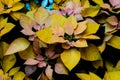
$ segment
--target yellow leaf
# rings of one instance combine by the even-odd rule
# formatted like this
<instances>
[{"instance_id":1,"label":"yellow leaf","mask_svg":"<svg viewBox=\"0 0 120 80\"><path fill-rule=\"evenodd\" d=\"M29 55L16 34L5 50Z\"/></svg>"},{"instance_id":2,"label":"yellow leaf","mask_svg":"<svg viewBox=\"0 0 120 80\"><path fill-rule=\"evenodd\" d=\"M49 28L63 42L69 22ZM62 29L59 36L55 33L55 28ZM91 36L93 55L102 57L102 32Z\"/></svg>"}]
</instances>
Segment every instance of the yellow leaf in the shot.
<instances>
[{"instance_id":1,"label":"yellow leaf","mask_svg":"<svg viewBox=\"0 0 120 80\"><path fill-rule=\"evenodd\" d=\"M22 51L28 48L30 44L30 42L29 42L24 38L18 38L14 40L9 46L5 54L6 55L10 55L20 51Z\"/></svg>"},{"instance_id":2,"label":"yellow leaf","mask_svg":"<svg viewBox=\"0 0 120 80\"><path fill-rule=\"evenodd\" d=\"M91 72L89 72L90 78L90 80L102 80L100 77L95 74Z\"/></svg>"},{"instance_id":3,"label":"yellow leaf","mask_svg":"<svg viewBox=\"0 0 120 80\"><path fill-rule=\"evenodd\" d=\"M75 29L77 26L77 21L75 17L76 16L70 15L67 19L67 21L66 22L71 24L71 26Z\"/></svg>"},{"instance_id":4,"label":"yellow leaf","mask_svg":"<svg viewBox=\"0 0 120 80\"><path fill-rule=\"evenodd\" d=\"M91 72L88 73L90 74L80 73L75 74L82 80L102 80L100 77L95 74Z\"/></svg>"},{"instance_id":5,"label":"yellow leaf","mask_svg":"<svg viewBox=\"0 0 120 80\"><path fill-rule=\"evenodd\" d=\"M43 25L46 19L49 15L45 8L41 7L39 7L36 11L34 15L35 20L39 25Z\"/></svg>"},{"instance_id":6,"label":"yellow leaf","mask_svg":"<svg viewBox=\"0 0 120 80\"><path fill-rule=\"evenodd\" d=\"M81 73L76 73L77 77L81 79L82 80L91 80L89 74Z\"/></svg>"},{"instance_id":7,"label":"yellow leaf","mask_svg":"<svg viewBox=\"0 0 120 80\"><path fill-rule=\"evenodd\" d=\"M15 72L13 79L14 80L24 80L25 76L26 75L22 72L20 71L16 73Z\"/></svg>"},{"instance_id":8,"label":"yellow leaf","mask_svg":"<svg viewBox=\"0 0 120 80\"><path fill-rule=\"evenodd\" d=\"M85 48L81 49L81 58L85 60L92 61L101 60L102 59L98 49L95 45L91 44L89 44L87 48Z\"/></svg>"},{"instance_id":9,"label":"yellow leaf","mask_svg":"<svg viewBox=\"0 0 120 80\"><path fill-rule=\"evenodd\" d=\"M32 46L29 46L28 48L23 51L20 51L19 54L20 58L24 60L27 60L29 58L35 58L36 56L34 52L33 53L33 49Z\"/></svg>"},{"instance_id":10,"label":"yellow leaf","mask_svg":"<svg viewBox=\"0 0 120 80\"><path fill-rule=\"evenodd\" d=\"M64 28L65 23L67 19L63 16L58 14L53 14L51 17L51 26L55 26Z\"/></svg>"},{"instance_id":11,"label":"yellow leaf","mask_svg":"<svg viewBox=\"0 0 120 80\"><path fill-rule=\"evenodd\" d=\"M52 32L51 28L45 28L45 29L37 31L36 34L40 40L46 43L51 43L51 40L50 40L52 36Z\"/></svg>"},{"instance_id":12,"label":"yellow leaf","mask_svg":"<svg viewBox=\"0 0 120 80\"><path fill-rule=\"evenodd\" d=\"M23 8L24 6L24 4L19 2L20 3L17 3L14 5L13 6L11 9L13 11L17 11Z\"/></svg>"},{"instance_id":13,"label":"yellow leaf","mask_svg":"<svg viewBox=\"0 0 120 80\"><path fill-rule=\"evenodd\" d=\"M103 42L102 44L98 46L98 48L101 54L102 54L103 50L104 51L106 47L106 42Z\"/></svg>"},{"instance_id":14,"label":"yellow leaf","mask_svg":"<svg viewBox=\"0 0 120 80\"><path fill-rule=\"evenodd\" d=\"M0 75L3 75L4 73L2 69L0 69Z\"/></svg>"},{"instance_id":15,"label":"yellow leaf","mask_svg":"<svg viewBox=\"0 0 120 80\"><path fill-rule=\"evenodd\" d=\"M9 76L13 76L15 73L19 71L20 67L14 67L16 68L12 68L9 72L9 74L8 72Z\"/></svg>"},{"instance_id":16,"label":"yellow leaf","mask_svg":"<svg viewBox=\"0 0 120 80\"><path fill-rule=\"evenodd\" d=\"M23 13L19 12L11 12L10 14L13 19L17 21L18 20L19 20L21 15L23 15Z\"/></svg>"},{"instance_id":17,"label":"yellow leaf","mask_svg":"<svg viewBox=\"0 0 120 80\"><path fill-rule=\"evenodd\" d=\"M4 29L2 29L0 33L0 37L9 32L15 27L15 25L11 23L7 23L4 27Z\"/></svg>"},{"instance_id":18,"label":"yellow leaf","mask_svg":"<svg viewBox=\"0 0 120 80\"><path fill-rule=\"evenodd\" d=\"M120 71L114 71L110 72L106 72L104 76L104 79L102 80L119 80L120 78Z\"/></svg>"},{"instance_id":19,"label":"yellow leaf","mask_svg":"<svg viewBox=\"0 0 120 80\"><path fill-rule=\"evenodd\" d=\"M87 22L87 27L84 33L85 35L94 34L98 31L100 24L99 24L92 22Z\"/></svg>"},{"instance_id":20,"label":"yellow leaf","mask_svg":"<svg viewBox=\"0 0 120 80\"><path fill-rule=\"evenodd\" d=\"M91 39L89 40L95 39L99 39L101 38L95 35L83 35L82 38L87 39Z\"/></svg>"},{"instance_id":21,"label":"yellow leaf","mask_svg":"<svg viewBox=\"0 0 120 80\"><path fill-rule=\"evenodd\" d=\"M0 59L4 58L3 57L3 56L8 48L9 44L5 42L0 42Z\"/></svg>"},{"instance_id":22,"label":"yellow leaf","mask_svg":"<svg viewBox=\"0 0 120 80\"><path fill-rule=\"evenodd\" d=\"M90 6L89 0L81 0L81 6L85 8L89 8Z\"/></svg>"},{"instance_id":23,"label":"yellow leaf","mask_svg":"<svg viewBox=\"0 0 120 80\"><path fill-rule=\"evenodd\" d=\"M87 21L82 21L84 22L79 22L78 25L74 31L74 33L75 35L83 33L86 29L87 27Z\"/></svg>"},{"instance_id":24,"label":"yellow leaf","mask_svg":"<svg viewBox=\"0 0 120 80\"><path fill-rule=\"evenodd\" d=\"M88 47L87 41L84 39L80 39L75 42L72 42L72 44L76 47L80 47L80 48L84 47Z\"/></svg>"},{"instance_id":25,"label":"yellow leaf","mask_svg":"<svg viewBox=\"0 0 120 80\"><path fill-rule=\"evenodd\" d=\"M107 61L105 61L105 64L107 71L112 72L110 71L115 71L114 65L111 63Z\"/></svg>"},{"instance_id":26,"label":"yellow leaf","mask_svg":"<svg viewBox=\"0 0 120 80\"><path fill-rule=\"evenodd\" d=\"M4 29L5 24L6 25L8 18L4 18L6 19L1 19L0 22L0 31L3 27Z\"/></svg>"},{"instance_id":27,"label":"yellow leaf","mask_svg":"<svg viewBox=\"0 0 120 80\"><path fill-rule=\"evenodd\" d=\"M2 63L2 67L5 73L13 67L16 62L16 57L13 53L13 55L8 55L3 57Z\"/></svg>"},{"instance_id":28,"label":"yellow leaf","mask_svg":"<svg viewBox=\"0 0 120 80\"><path fill-rule=\"evenodd\" d=\"M62 61L63 61L64 64L68 69L69 70L71 71L78 63L79 62L81 57L81 53L76 49L68 49L70 50L66 50L62 52L60 56Z\"/></svg>"},{"instance_id":29,"label":"yellow leaf","mask_svg":"<svg viewBox=\"0 0 120 80\"><path fill-rule=\"evenodd\" d=\"M100 4L104 4L103 0L91 0L97 4L102 5Z\"/></svg>"},{"instance_id":30,"label":"yellow leaf","mask_svg":"<svg viewBox=\"0 0 120 80\"><path fill-rule=\"evenodd\" d=\"M120 37L118 36L111 36L113 37L109 40L107 44L117 49L120 49L120 42L119 44L120 40Z\"/></svg>"},{"instance_id":31,"label":"yellow leaf","mask_svg":"<svg viewBox=\"0 0 120 80\"><path fill-rule=\"evenodd\" d=\"M100 6L91 6L87 8L85 8L85 9L81 11L81 15L83 15L83 17L95 17L98 13L100 9Z\"/></svg>"}]
</instances>

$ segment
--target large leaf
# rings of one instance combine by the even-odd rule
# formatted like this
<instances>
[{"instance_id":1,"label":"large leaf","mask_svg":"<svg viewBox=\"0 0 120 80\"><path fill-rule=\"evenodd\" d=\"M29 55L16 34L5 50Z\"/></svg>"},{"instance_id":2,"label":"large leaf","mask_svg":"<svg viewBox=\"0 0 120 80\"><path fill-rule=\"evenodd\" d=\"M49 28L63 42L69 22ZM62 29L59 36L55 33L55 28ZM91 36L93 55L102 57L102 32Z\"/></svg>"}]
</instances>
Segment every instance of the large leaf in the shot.
<instances>
[{"instance_id":1,"label":"large leaf","mask_svg":"<svg viewBox=\"0 0 120 80\"><path fill-rule=\"evenodd\" d=\"M104 76L104 79L102 80L119 80L120 78L119 74L120 76L120 71L112 71L110 72L106 72Z\"/></svg>"},{"instance_id":2,"label":"large leaf","mask_svg":"<svg viewBox=\"0 0 120 80\"><path fill-rule=\"evenodd\" d=\"M21 58L22 59L27 60L25 59L31 58L35 58L36 56L34 52L33 53L33 49L32 46L29 46L28 48L23 51L21 51L20 50L19 55Z\"/></svg>"},{"instance_id":3,"label":"large leaf","mask_svg":"<svg viewBox=\"0 0 120 80\"><path fill-rule=\"evenodd\" d=\"M51 44L58 42L67 42L61 37L59 37L55 35L53 35L52 30L50 27L48 28L46 28L42 30L37 31L36 34L40 40L46 43ZM44 35L43 36L43 34L44 34Z\"/></svg>"},{"instance_id":4,"label":"large leaf","mask_svg":"<svg viewBox=\"0 0 120 80\"><path fill-rule=\"evenodd\" d=\"M44 22L49 15L45 8L41 7L39 7L35 13L34 16L35 20L38 24L43 25L44 23Z\"/></svg>"},{"instance_id":5,"label":"large leaf","mask_svg":"<svg viewBox=\"0 0 120 80\"><path fill-rule=\"evenodd\" d=\"M4 56L3 60L2 61L2 67L4 71L5 72L6 72L12 68L16 62L16 56L13 54L11 55Z\"/></svg>"},{"instance_id":6,"label":"large leaf","mask_svg":"<svg viewBox=\"0 0 120 80\"><path fill-rule=\"evenodd\" d=\"M24 80L25 76L26 75L22 72L20 71L16 73L15 74L13 78L13 80Z\"/></svg>"},{"instance_id":7,"label":"large leaf","mask_svg":"<svg viewBox=\"0 0 120 80\"><path fill-rule=\"evenodd\" d=\"M9 46L5 54L6 55L8 55L13 54L17 52L22 51L28 48L30 44L25 38L18 38L14 40Z\"/></svg>"},{"instance_id":8,"label":"large leaf","mask_svg":"<svg viewBox=\"0 0 120 80\"><path fill-rule=\"evenodd\" d=\"M102 59L98 49L95 45L91 44L89 44L87 48L85 48L81 49L81 58L85 60L92 61L101 60Z\"/></svg>"},{"instance_id":9,"label":"large leaf","mask_svg":"<svg viewBox=\"0 0 120 80\"><path fill-rule=\"evenodd\" d=\"M113 36L108 42L107 44L117 49L120 49L120 42L119 44L120 40L120 37L118 36Z\"/></svg>"},{"instance_id":10,"label":"large leaf","mask_svg":"<svg viewBox=\"0 0 120 80\"><path fill-rule=\"evenodd\" d=\"M70 50L66 50L62 52L60 56L62 61L63 61L64 65L71 71L78 63L79 62L81 57L81 53L76 49L68 49Z\"/></svg>"},{"instance_id":11,"label":"large leaf","mask_svg":"<svg viewBox=\"0 0 120 80\"><path fill-rule=\"evenodd\" d=\"M96 5L98 6L90 6L89 8L85 8L81 13L84 17L95 17L98 13L100 9L100 6Z\"/></svg>"},{"instance_id":12,"label":"large leaf","mask_svg":"<svg viewBox=\"0 0 120 80\"><path fill-rule=\"evenodd\" d=\"M98 31L100 24L98 24L94 22L87 22L87 27L84 33L84 34L88 35L89 34L94 34Z\"/></svg>"}]
</instances>

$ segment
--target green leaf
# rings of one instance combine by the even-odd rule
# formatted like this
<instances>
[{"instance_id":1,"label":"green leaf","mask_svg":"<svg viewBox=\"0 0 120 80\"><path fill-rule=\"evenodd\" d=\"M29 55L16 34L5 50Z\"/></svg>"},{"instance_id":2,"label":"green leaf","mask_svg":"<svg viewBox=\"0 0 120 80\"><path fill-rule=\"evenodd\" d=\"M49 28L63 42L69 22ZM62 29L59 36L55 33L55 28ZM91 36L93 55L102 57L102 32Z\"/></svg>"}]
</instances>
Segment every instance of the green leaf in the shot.
<instances>
[{"instance_id":1,"label":"green leaf","mask_svg":"<svg viewBox=\"0 0 120 80\"><path fill-rule=\"evenodd\" d=\"M100 6L96 5L98 6L91 6L87 8L86 8L80 13L84 16L82 17L95 17L98 13L100 9Z\"/></svg>"},{"instance_id":2,"label":"green leaf","mask_svg":"<svg viewBox=\"0 0 120 80\"><path fill-rule=\"evenodd\" d=\"M81 58L85 60L92 61L101 60L102 59L98 49L95 45L91 44L89 44L88 47L84 48L80 50L81 52Z\"/></svg>"},{"instance_id":3,"label":"green leaf","mask_svg":"<svg viewBox=\"0 0 120 80\"><path fill-rule=\"evenodd\" d=\"M13 76L15 73L19 71L20 67L14 67L16 68L12 68L9 72L9 74L8 72L9 76Z\"/></svg>"},{"instance_id":4,"label":"green leaf","mask_svg":"<svg viewBox=\"0 0 120 80\"><path fill-rule=\"evenodd\" d=\"M18 38L14 40L9 46L5 54L6 55L8 55L13 54L17 52L22 51L29 47L30 43L28 42L29 41L24 38Z\"/></svg>"},{"instance_id":5,"label":"green leaf","mask_svg":"<svg viewBox=\"0 0 120 80\"><path fill-rule=\"evenodd\" d=\"M2 67L5 73L13 67L16 62L16 57L13 53L12 55L8 55L3 57L2 63Z\"/></svg>"},{"instance_id":6,"label":"green leaf","mask_svg":"<svg viewBox=\"0 0 120 80\"><path fill-rule=\"evenodd\" d=\"M98 24L94 22L87 22L87 27L84 33L85 35L94 34L98 31L100 24Z\"/></svg>"},{"instance_id":7,"label":"green leaf","mask_svg":"<svg viewBox=\"0 0 120 80\"><path fill-rule=\"evenodd\" d=\"M117 49L120 49L120 37L118 36L113 36L108 42L107 44Z\"/></svg>"},{"instance_id":8,"label":"green leaf","mask_svg":"<svg viewBox=\"0 0 120 80\"><path fill-rule=\"evenodd\" d=\"M67 68L71 71L78 63L79 62L81 57L81 53L76 49L68 49L70 50L66 50L62 52L60 56L62 61Z\"/></svg>"},{"instance_id":9,"label":"green leaf","mask_svg":"<svg viewBox=\"0 0 120 80\"><path fill-rule=\"evenodd\" d=\"M14 80L24 80L25 76L26 75L22 72L20 71L16 73L15 72L13 79Z\"/></svg>"},{"instance_id":10,"label":"green leaf","mask_svg":"<svg viewBox=\"0 0 120 80\"><path fill-rule=\"evenodd\" d=\"M3 57L3 56L8 48L9 44L5 42L0 42L0 59L4 58Z\"/></svg>"}]
</instances>

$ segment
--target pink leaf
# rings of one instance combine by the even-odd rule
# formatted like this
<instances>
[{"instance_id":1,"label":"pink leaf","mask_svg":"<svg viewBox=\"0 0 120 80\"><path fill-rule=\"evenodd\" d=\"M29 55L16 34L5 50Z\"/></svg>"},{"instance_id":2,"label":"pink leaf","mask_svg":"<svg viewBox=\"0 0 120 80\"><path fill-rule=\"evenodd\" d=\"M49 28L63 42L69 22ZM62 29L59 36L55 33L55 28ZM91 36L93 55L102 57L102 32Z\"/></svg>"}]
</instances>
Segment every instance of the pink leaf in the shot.
<instances>
[{"instance_id":1,"label":"pink leaf","mask_svg":"<svg viewBox=\"0 0 120 80\"><path fill-rule=\"evenodd\" d=\"M38 67L42 68L45 67L46 67L47 63L45 61L41 61L38 63Z\"/></svg>"},{"instance_id":2,"label":"pink leaf","mask_svg":"<svg viewBox=\"0 0 120 80\"><path fill-rule=\"evenodd\" d=\"M30 58L26 60L24 64L27 65L35 65L39 63L39 61L32 58Z\"/></svg>"},{"instance_id":3,"label":"pink leaf","mask_svg":"<svg viewBox=\"0 0 120 80\"><path fill-rule=\"evenodd\" d=\"M68 71L67 70L63 64L59 62L60 63L56 63L55 66L55 72L58 74L64 74L68 75Z\"/></svg>"},{"instance_id":4,"label":"pink leaf","mask_svg":"<svg viewBox=\"0 0 120 80\"><path fill-rule=\"evenodd\" d=\"M120 0L109 0L109 2L110 2L112 6L116 6L116 5L120 4Z\"/></svg>"},{"instance_id":5,"label":"pink leaf","mask_svg":"<svg viewBox=\"0 0 120 80\"><path fill-rule=\"evenodd\" d=\"M116 26L118 23L117 17L115 16L111 16L107 18L106 21L111 25Z\"/></svg>"},{"instance_id":6,"label":"pink leaf","mask_svg":"<svg viewBox=\"0 0 120 80\"><path fill-rule=\"evenodd\" d=\"M39 55L39 57L38 55L36 59L40 61L43 61L44 60L43 56Z\"/></svg>"},{"instance_id":7,"label":"pink leaf","mask_svg":"<svg viewBox=\"0 0 120 80\"><path fill-rule=\"evenodd\" d=\"M53 80L53 76L52 78L53 72L53 68L52 70L50 65L48 65L45 71L45 73L49 80Z\"/></svg>"}]
</instances>

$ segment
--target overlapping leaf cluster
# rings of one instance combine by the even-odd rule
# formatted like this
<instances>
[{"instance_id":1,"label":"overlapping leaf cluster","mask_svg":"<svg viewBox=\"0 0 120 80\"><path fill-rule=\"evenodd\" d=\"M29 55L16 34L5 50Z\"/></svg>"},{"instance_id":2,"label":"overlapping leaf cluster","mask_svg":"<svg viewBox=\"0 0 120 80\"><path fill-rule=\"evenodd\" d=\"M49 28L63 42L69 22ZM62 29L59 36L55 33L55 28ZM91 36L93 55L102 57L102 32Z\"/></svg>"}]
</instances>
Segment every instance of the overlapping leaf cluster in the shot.
<instances>
[{"instance_id":1,"label":"overlapping leaf cluster","mask_svg":"<svg viewBox=\"0 0 120 80\"><path fill-rule=\"evenodd\" d=\"M0 80L32 80L31 75L34 75L34 73L39 72L39 74L36 79L39 80L56 80L54 75L63 75L71 77L71 72L76 78L70 80L78 79L85 80L120 80L120 63L119 59L115 64L104 58L104 55L107 47L112 47L113 49L120 50L120 39L119 35L120 25L120 0L53 0L44 0L40 2L39 0L24 1L18 0L1 0L0 3L0 39L1 37L0 46ZM21 36L13 40L9 43L2 38L7 35L11 32L11 30L18 27L23 28L19 32L25 36ZM96 72L103 68L104 72L99 75ZM84 68L83 63L86 65L92 64L86 67L92 67L92 69ZM19 60L23 61L22 65L17 66ZM8 18L13 19L13 22ZM12 36L16 36L16 32L14 35Z\"/></svg>"}]
</instances>

